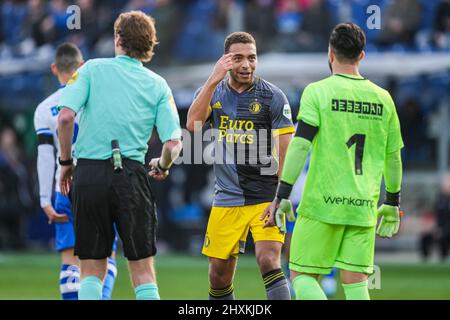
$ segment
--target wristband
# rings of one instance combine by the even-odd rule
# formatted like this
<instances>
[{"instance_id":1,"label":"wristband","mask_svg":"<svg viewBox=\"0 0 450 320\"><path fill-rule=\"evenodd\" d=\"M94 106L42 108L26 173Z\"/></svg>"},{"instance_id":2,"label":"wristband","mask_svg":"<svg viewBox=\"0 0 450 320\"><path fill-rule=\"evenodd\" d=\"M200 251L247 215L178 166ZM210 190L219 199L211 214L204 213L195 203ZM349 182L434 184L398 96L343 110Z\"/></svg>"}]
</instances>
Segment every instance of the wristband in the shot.
<instances>
[{"instance_id":1,"label":"wristband","mask_svg":"<svg viewBox=\"0 0 450 320\"><path fill-rule=\"evenodd\" d=\"M169 170L171 168L162 168L160 164L160 160L158 158L157 166L158 170L163 171L161 172L165 172Z\"/></svg>"},{"instance_id":2,"label":"wristband","mask_svg":"<svg viewBox=\"0 0 450 320\"><path fill-rule=\"evenodd\" d=\"M386 196L384 203L385 204L392 206L396 206L399 207L400 203L400 191L396 193L391 193L387 191L386 192Z\"/></svg>"},{"instance_id":3,"label":"wristband","mask_svg":"<svg viewBox=\"0 0 450 320\"><path fill-rule=\"evenodd\" d=\"M66 160L61 160L60 156L59 158L58 156L58 161L61 166L69 166L73 165L73 158Z\"/></svg>"},{"instance_id":4,"label":"wristband","mask_svg":"<svg viewBox=\"0 0 450 320\"><path fill-rule=\"evenodd\" d=\"M281 181L280 182L278 185L277 191L276 193L276 197L280 202L281 200L282 199L288 199L292 190L293 186L285 182Z\"/></svg>"}]
</instances>

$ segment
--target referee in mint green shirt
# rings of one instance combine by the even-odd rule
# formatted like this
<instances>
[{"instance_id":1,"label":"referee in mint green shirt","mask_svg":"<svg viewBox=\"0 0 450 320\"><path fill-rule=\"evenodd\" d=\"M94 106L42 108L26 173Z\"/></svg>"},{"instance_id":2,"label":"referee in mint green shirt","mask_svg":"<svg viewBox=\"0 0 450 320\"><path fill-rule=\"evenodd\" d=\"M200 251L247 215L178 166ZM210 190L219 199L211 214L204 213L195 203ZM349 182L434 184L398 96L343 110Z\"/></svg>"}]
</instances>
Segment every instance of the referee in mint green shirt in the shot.
<instances>
[{"instance_id":1,"label":"referee in mint green shirt","mask_svg":"<svg viewBox=\"0 0 450 320\"><path fill-rule=\"evenodd\" d=\"M156 254L156 210L148 176L144 166L144 159L147 149L147 144L155 126L163 145L161 156L150 161L151 171L149 175L158 180L166 178L170 167L181 151L181 132L178 113L171 91L165 80L142 65L153 57L153 49L156 42L156 32L153 19L138 10L119 15L114 25L116 58L90 60L74 74L63 91L59 102L60 112L58 126L61 155L59 160L61 165L61 191L67 195L71 189L75 222L75 255L79 256L81 263L81 278L79 299L101 299L103 282L106 273L107 259L110 255L116 227L123 244L124 254L129 262L129 268L137 299L159 299L152 257ZM75 115L82 110L74 157L78 160L74 171L71 149ZM112 143L116 139L122 161L117 161L117 152L113 158Z\"/></svg>"}]
</instances>

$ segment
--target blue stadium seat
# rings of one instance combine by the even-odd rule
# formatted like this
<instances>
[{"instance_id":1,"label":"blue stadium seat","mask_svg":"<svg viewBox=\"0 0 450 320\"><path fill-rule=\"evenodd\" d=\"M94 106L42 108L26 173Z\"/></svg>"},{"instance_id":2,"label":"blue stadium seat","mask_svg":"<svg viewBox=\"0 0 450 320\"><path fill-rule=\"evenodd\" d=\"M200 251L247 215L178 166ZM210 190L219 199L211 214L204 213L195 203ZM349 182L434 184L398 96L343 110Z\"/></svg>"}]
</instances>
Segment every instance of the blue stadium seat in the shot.
<instances>
[{"instance_id":1,"label":"blue stadium seat","mask_svg":"<svg viewBox=\"0 0 450 320\"><path fill-rule=\"evenodd\" d=\"M340 22L339 19L339 5L341 4L342 0L327 0L326 3L328 9L334 21Z\"/></svg>"},{"instance_id":2,"label":"blue stadium seat","mask_svg":"<svg viewBox=\"0 0 450 320\"><path fill-rule=\"evenodd\" d=\"M433 27L434 15L435 17L437 7L440 1L441 0L420 0L420 2L422 6L422 20L420 29L423 30L431 30Z\"/></svg>"},{"instance_id":3,"label":"blue stadium seat","mask_svg":"<svg viewBox=\"0 0 450 320\"><path fill-rule=\"evenodd\" d=\"M7 30L4 34L5 38L5 42L9 45L14 46L20 43L24 38L23 27L27 18L28 10L27 4L13 4L10 2L6 2L0 6L0 12L1 16L0 21L2 25L0 29Z\"/></svg>"},{"instance_id":4,"label":"blue stadium seat","mask_svg":"<svg viewBox=\"0 0 450 320\"><path fill-rule=\"evenodd\" d=\"M18 112L16 111L28 110L33 107L36 107L36 101L39 101L43 99L45 95L44 79L45 75L41 73L24 73L16 75L0 77L0 104L7 110Z\"/></svg>"},{"instance_id":5,"label":"blue stadium seat","mask_svg":"<svg viewBox=\"0 0 450 320\"><path fill-rule=\"evenodd\" d=\"M417 97L422 88L423 83L421 77L417 76L412 76L410 77L404 77L398 79L398 85L395 98L396 102L397 108L402 108L407 99L411 97Z\"/></svg>"},{"instance_id":6,"label":"blue stadium seat","mask_svg":"<svg viewBox=\"0 0 450 320\"><path fill-rule=\"evenodd\" d=\"M201 206L196 203L190 203L192 204L187 204L182 207L171 209L169 216L172 221L181 225L191 224L193 225L197 224L202 221L203 217L203 210Z\"/></svg>"},{"instance_id":7,"label":"blue stadium seat","mask_svg":"<svg viewBox=\"0 0 450 320\"><path fill-rule=\"evenodd\" d=\"M352 1L352 7L351 5L352 13L352 20L357 24L364 30L366 34L367 42L371 43L375 41L379 34L381 29L369 29L367 23L368 19L371 15L371 13L367 13L368 6L375 5L380 7L381 13L381 20L382 18L382 14L385 8L388 1L384 0L358 0L356 1Z\"/></svg>"},{"instance_id":8,"label":"blue stadium seat","mask_svg":"<svg viewBox=\"0 0 450 320\"><path fill-rule=\"evenodd\" d=\"M433 26L434 22L434 17L436 13L437 7L440 1L438 0L418 0L421 4L422 8L422 14L420 28L416 35L416 44L420 52L429 52L434 50L433 46L431 42Z\"/></svg>"},{"instance_id":9,"label":"blue stadium seat","mask_svg":"<svg viewBox=\"0 0 450 320\"><path fill-rule=\"evenodd\" d=\"M215 1L209 0L204 1L197 1L188 11L187 16L183 30L179 35L176 50L176 56L180 59L190 61L199 61L216 59L221 55L223 43L224 34L215 32L211 28L213 21L216 5ZM208 28L205 26L211 26Z\"/></svg>"},{"instance_id":10,"label":"blue stadium seat","mask_svg":"<svg viewBox=\"0 0 450 320\"><path fill-rule=\"evenodd\" d=\"M441 73L431 74L427 77L423 79L423 88L420 92L420 100L423 107L425 113L429 113L434 111L439 107L441 99L445 96L449 94L450 90L450 76L446 71Z\"/></svg>"},{"instance_id":11,"label":"blue stadium seat","mask_svg":"<svg viewBox=\"0 0 450 320\"><path fill-rule=\"evenodd\" d=\"M367 39L367 49L372 52L378 51L377 47L373 44L378 35L381 30L373 29L369 29L367 26L367 21L370 16L367 12L367 8L371 5L376 5L380 7L382 13L385 7L389 0L328 0L327 3L329 9L335 21L340 22L344 22L343 20L349 20L357 24L365 31ZM345 8L346 4L348 8L349 19L342 18L340 15L340 11L344 10L344 16L345 14Z\"/></svg>"}]
</instances>

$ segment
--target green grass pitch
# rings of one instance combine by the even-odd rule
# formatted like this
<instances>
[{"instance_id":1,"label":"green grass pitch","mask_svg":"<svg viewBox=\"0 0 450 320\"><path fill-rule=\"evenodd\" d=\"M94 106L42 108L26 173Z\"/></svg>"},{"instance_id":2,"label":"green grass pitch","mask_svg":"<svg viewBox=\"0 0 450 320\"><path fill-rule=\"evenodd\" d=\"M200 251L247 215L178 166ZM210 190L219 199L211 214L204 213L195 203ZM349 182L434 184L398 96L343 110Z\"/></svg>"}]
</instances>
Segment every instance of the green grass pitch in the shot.
<instances>
[{"instance_id":1,"label":"green grass pitch","mask_svg":"<svg viewBox=\"0 0 450 320\"><path fill-rule=\"evenodd\" d=\"M59 258L57 254L42 253L16 254L0 253L0 299L45 299L56 300L60 299L58 280L59 280ZM370 290L372 299L450 299L450 266L443 264L414 264L410 265L392 264L385 264L380 266L381 270L381 290ZM156 260L158 282L162 299L184 300L189 299L199 300L206 299L208 290L207 269L207 259L203 257L195 257L176 255L159 255ZM254 300L265 299L265 292L254 257L250 254L239 258L238 268L234 284L237 299L247 299ZM134 299L134 293L131 286L127 270L126 259L118 257L118 276L113 294L113 299ZM344 299L340 285L336 299Z\"/></svg>"}]
</instances>

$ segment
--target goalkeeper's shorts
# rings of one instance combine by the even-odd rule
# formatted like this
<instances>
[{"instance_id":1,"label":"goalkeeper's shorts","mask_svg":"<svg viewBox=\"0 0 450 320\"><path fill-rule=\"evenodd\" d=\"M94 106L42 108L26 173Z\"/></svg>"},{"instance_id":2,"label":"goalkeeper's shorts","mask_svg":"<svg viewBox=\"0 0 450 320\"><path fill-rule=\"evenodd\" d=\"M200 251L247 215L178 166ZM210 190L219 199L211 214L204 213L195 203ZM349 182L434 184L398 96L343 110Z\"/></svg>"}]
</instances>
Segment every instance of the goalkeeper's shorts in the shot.
<instances>
[{"instance_id":1,"label":"goalkeeper's shorts","mask_svg":"<svg viewBox=\"0 0 450 320\"><path fill-rule=\"evenodd\" d=\"M263 241L274 241L284 243L284 236L276 226L263 228L265 221L261 221L260 218L266 208L270 203L267 202L259 204L235 207L213 207L209 219L203 248L202 253L209 257L224 259L237 256L245 252L245 244L249 230L252 234L254 242Z\"/></svg>"},{"instance_id":2,"label":"goalkeeper's shorts","mask_svg":"<svg viewBox=\"0 0 450 320\"><path fill-rule=\"evenodd\" d=\"M375 238L375 227L364 227L344 225L329 224L300 215L295 225L291 242L290 258L289 269L300 273L315 274L329 274L333 267L353 272L369 274L373 273Z\"/></svg>"}]
</instances>

